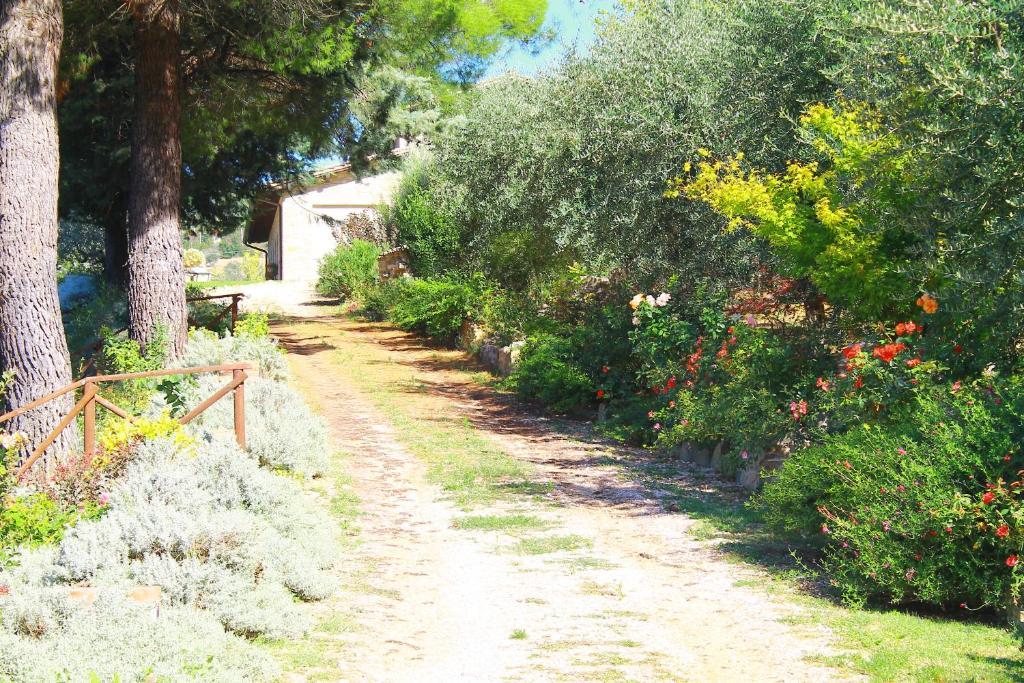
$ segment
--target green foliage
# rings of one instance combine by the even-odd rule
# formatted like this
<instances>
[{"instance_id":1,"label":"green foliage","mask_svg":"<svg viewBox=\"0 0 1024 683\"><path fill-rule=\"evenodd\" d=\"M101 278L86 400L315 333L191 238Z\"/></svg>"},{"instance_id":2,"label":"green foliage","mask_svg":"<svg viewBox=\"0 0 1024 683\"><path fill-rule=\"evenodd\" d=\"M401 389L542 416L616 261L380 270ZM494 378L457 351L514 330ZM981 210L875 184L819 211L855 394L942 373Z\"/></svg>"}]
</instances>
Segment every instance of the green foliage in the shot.
<instances>
[{"instance_id":1,"label":"green foliage","mask_svg":"<svg viewBox=\"0 0 1024 683\"><path fill-rule=\"evenodd\" d=\"M429 98L404 96L414 86L446 96L452 89L445 76L468 82L476 78L505 41L529 41L537 34L547 6L546 0L483 2L479 0L401 0L383 3L351 3L340 0L246 0L233 2L185 4L182 9L182 55L190 55L182 90L183 221L191 230L227 234L247 224L255 197L266 188L267 178L285 179L309 170L318 158L353 153L358 162L375 153L388 152L397 135L426 128L414 125L416 118L436 116L445 108ZM67 90L60 105L62 210L123 233L134 109L125 105L133 97L133 21L115 0L70 0L65 7L65 37L61 68Z\"/></svg>"},{"instance_id":2,"label":"green foliage","mask_svg":"<svg viewBox=\"0 0 1024 683\"><path fill-rule=\"evenodd\" d=\"M819 104L809 107L800 118L802 135L825 162L789 163L784 174L744 170L742 152L727 162L700 162L695 177L676 179L666 196L703 200L730 220L730 229L745 227L766 239L780 256L783 269L790 275L810 278L831 301L856 311L863 320L894 314L907 308L906 292L918 289L899 272L914 242L902 224L891 224L890 219L914 205L909 185L916 170L913 157L898 138L884 127L877 113L861 105L845 103L835 109Z\"/></svg>"},{"instance_id":3,"label":"green foliage","mask_svg":"<svg viewBox=\"0 0 1024 683\"><path fill-rule=\"evenodd\" d=\"M255 339L261 339L269 337L270 330L269 325L269 317L267 314L255 313L248 313L240 317L235 328L234 335L240 337L245 337Z\"/></svg>"},{"instance_id":4,"label":"green foliage","mask_svg":"<svg viewBox=\"0 0 1024 683\"><path fill-rule=\"evenodd\" d=\"M396 296L389 310L390 319L404 329L418 332L437 339L443 343L451 343L455 341L464 322L479 317L479 306L487 287L486 282L478 276L467 278L407 279L390 291L390 295Z\"/></svg>"},{"instance_id":5,"label":"green foliage","mask_svg":"<svg viewBox=\"0 0 1024 683\"><path fill-rule=\"evenodd\" d=\"M579 364L573 353L574 349L571 340L554 336L545 336L528 340L527 345L523 348L520 362L510 379L517 392L524 398L538 400L556 412L575 413L593 405L597 399L597 390L593 381Z\"/></svg>"},{"instance_id":6,"label":"green foliage","mask_svg":"<svg viewBox=\"0 0 1024 683\"><path fill-rule=\"evenodd\" d=\"M372 243L356 239L349 245L340 245L331 253L324 257L319 266L318 277L316 285L317 292L325 296L336 297L343 301L360 298L378 279L378 258L381 252L380 248Z\"/></svg>"},{"instance_id":7,"label":"green foliage","mask_svg":"<svg viewBox=\"0 0 1024 683\"><path fill-rule=\"evenodd\" d=\"M445 214L443 206L432 196L428 187L429 161L416 156L406 162L402 182L395 194L392 205L385 208L384 220L394 234L397 243L409 248L412 272L419 277L434 277L460 264L458 260L460 236L459 229L451 217Z\"/></svg>"},{"instance_id":8,"label":"green foliage","mask_svg":"<svg viewBox=\"0 0 1024 683\"><path fill-rule=\"evenodd\" d=\"M16 559L16 551L20 546L33 547L60 542L66 529L82 518L95 517L98 513L98 508L91 506L82 510L66 508L49 496L41 492L24 496L8 498L0 511L0 564L8 564Z\"/></svg>"},{"instance_id":9,"label":"green foliage","mask_svg":"<svg viewBox=\"0 0 1024 683\"><path fill-rule=\"evenodd\" d=\"M828 91L815 66L824 61L812 17L789 4L758 0L737 4L676 0L645 4L643 11L627 12L604 27L587 55L571 57L550 73L534 78L500 77L475 90L450 133L435 140L436 159L429 169L426 196L431 212L454 222L465 241L456 262L481 271L507 288L527 291L577 261L593 273L621 266L642 286L685 267L690 287L709 282L744 283L766 258L760 243L744 231L721 235L720 223L706 207L662 200L665 181L702 146L717 151L745 148L756 163L772 166L796 155L793 121L807 102L823 98Z\"/></svg>"},{"instance_id":10,"label":"green foliage","mask_svg":"<svg viewBox=\"0 0 1024 683\"><path fill-rule=\"evenodd\" d=\"M103 345L97 357L96 367L99 374L115 374L145 372L163 368L167 357L166 333L159 329L153 340L143 352L138 342L121 333L117 333L107 328L101 328ZM141 413L149 406L151 398L157 389L158 379L135 379L116 383L106 390L107 398L134 416Z\"/></svg>"}]
</instances>

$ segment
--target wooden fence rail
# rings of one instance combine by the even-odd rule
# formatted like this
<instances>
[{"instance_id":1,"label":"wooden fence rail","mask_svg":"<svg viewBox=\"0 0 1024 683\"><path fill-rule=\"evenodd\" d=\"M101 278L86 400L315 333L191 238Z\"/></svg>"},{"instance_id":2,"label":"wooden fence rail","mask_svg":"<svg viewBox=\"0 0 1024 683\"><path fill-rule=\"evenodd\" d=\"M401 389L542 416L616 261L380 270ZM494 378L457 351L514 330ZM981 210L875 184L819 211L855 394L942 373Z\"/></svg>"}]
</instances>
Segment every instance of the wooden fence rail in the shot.
<instances>
[{"instance_id":1,"label":"wooden fence rail","mask_svg":"<svg viewBox=\"0 0 1024 683\"><path fill-rule=\"evenodd\" d=\"M121 408L99 395L101 385L107 383L158 377L194 374L219 373L231 373L231 380L177 421L183 425L187 424L229 393L233 392L234 428L236 439L240 447L246 448L244 384L252 367L249 363L230 363L218 365L85 377L56 391L0 416L1 424L72 392L82 389L82 395L71 410L22 464L14 475L19 482L32 466L79 415L83 414L84 453L88 455L94 454L96 449L96 405L100 406L118 416L133 422L134 418Z\"/></svg>"},{"instance_id":2,"label":"wooden fence rail","mask_svg":"<svg viewBox=\"0 0 1024 683\"><path fill-rule=\"evenodd\" d=\"M228 294L213 295L198 297L191 297L187 299L188 303L214 300L230 298L232 302L224 308L215 318L204 325L212 328L230 313L231 319L231 332L234 334L239 315L239 302L245 296L240 293L230 293ZM197 326L196 322L190 318L188 323L193 326Z\"/></svg>"}]
</instances>

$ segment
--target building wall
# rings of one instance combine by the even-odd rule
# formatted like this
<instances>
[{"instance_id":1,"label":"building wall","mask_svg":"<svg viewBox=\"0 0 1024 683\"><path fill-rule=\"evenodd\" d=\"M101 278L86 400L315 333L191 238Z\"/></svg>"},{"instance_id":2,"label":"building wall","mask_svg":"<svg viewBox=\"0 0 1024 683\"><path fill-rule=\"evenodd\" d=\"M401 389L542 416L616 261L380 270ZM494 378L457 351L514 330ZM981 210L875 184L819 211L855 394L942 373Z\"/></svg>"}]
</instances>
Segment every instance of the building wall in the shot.
<instances>
[{"instance_id":1,"label":"building wall","mask_svg":"<svg viewBox=\"0 0 1024 683\"><path fill-rule=\"evenodd\" d=\"M281 208L279 205L271 228L267 245L266 276L267 279L280 279L281 259Z\"/></svg>"},{"instance_id":2,"label":"building wall","mask_svg":"<svg viewBox=\"0 0 1024 683\"><path fill-rule=\"evenodd\" d=\"M278 257L278 279L309 282L316 280L319 261L338 245L332 233L332 221L344 221L350 214L373 210L375 206L389 200L401 176L395 171L358 180L350 179L323 186L283 198L275 224L280 236L280 253ZM274 245L274 227L269 242Z\"/></svg>"}]
</instances>

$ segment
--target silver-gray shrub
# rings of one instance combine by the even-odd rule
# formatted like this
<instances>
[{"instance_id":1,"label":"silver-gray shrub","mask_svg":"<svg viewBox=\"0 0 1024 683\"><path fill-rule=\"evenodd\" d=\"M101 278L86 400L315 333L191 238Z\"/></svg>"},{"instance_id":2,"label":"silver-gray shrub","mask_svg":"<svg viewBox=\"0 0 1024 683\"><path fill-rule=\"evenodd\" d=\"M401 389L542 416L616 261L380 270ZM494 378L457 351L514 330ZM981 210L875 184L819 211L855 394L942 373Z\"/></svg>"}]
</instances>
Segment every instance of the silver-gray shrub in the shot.
<instances>
[{"instance_id":1,"label":"silver-gray shrub","mask_svg":"<svg viewBox=\"0 0 1024 683\"><path fill-rule=\"evenodd\" d=\"M329 464L329 452L326 423L308 407L300 395L284 383L260 378L252 378L245 383L245 406L247 450L265 466L292 471L307 477L323 474ZM194 429L208 430L211 434L225 438L234 432L233 406L229 400L220 400L193 421ZM203 377L186 394L186 406L191 407L216 391L223 382L219 377Z\"/></svg>"},{"instance_id":2,"label":"silver-gray shrub","mask_svg":"<svg viewBox=\"0 0 1024 683\"><path fill-rule=\"evenodd\" d=\"M331 569L336 562L335 535L297 482L265 470L230 441L214 440L184 449L165 439L141 444L136 457L110 491L109 511L98 520L80 523L68 532L58 547L56 566L69 580L99 583L124 580L137 585L162 585L167 603L205 609L232 632L244 635L295 636L309 627L308 614L296 600L322 600L336 588Z\"/></svg>"},{"instance_id":3,"label":"silver-gray shrub","mask_svg":"<svg viewBox=\"0 0 1024 683\"><path fill-rule=\"evenodd\" d=\"M234 336L228 335L220 338L216 333L206 330L195 330L190 335L188 344L184 353L177 361L178 367L199 367L241 362L252 362L255 366L256 374L264 378L279 381L286 381L289 374L285 357L275 340L269 337Z\"/></svg>"},{"instance_id":4,"label":"silver-gray shrub","mask_svg":"<svg viewBox=\"0 0 1024 683\"><path fill-rule=\"evenodd\" d=\"M141 681L145 680L274 681L281 675L277 664L265 653L244 639L226 632L217 619L207 612L172 606L161 607L158 617L153 608L132 603L127 597L125 586L121 585L98 589L95 604L88 606L70 600L67 587L20 581L11 586L11 592L0 604L3 617L0 623L0 679L24 681L84 681L95 677L99 680Z\"/></svg>"}]
</instances>

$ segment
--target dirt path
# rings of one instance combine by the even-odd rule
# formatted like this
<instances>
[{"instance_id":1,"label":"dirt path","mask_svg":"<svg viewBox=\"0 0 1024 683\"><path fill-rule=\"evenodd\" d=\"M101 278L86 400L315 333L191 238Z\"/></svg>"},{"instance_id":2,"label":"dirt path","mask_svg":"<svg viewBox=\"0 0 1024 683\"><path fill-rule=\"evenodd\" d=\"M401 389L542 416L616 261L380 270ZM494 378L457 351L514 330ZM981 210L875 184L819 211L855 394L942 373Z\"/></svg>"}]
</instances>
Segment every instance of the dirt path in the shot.
<instances>
[{"instance_id":1,"label":"dirt path","mask_svg":"<svg viewBox=\"0 0 1024 683\"><path fill-rule=\"evenodd\" d=\"M278 304L294 317L274 328L288 350L297 383L329 421L337 446L348 454L347 469L361 501L357 545L347 564L342 597L334 605L357 625L340 636L337 681L546 681L550 680L817 681L837 679L838 673L808 661L811 656L832 654L827 632L792 626L802 609L756 586L765 579L757 570L730 562L687 532L694 520L673 510L671 491L629 476L624 465L650 458L650 454L591 439L585 428L532 415L475 382L462 354L434 349L385 325L366 324L334 316L336 309L315 306L293 292ZM458 494L438 487L435 469L414 453L419 438L440 429L462 453L474 438L526 465L530 485L519 492L457 506ZM700 473L676 472L664 486L701 487ZM528 528L509 528L510 514L529 521ZM483 529L465 529L467 519L478 520Z\"/></svg>"}]
</instances>

